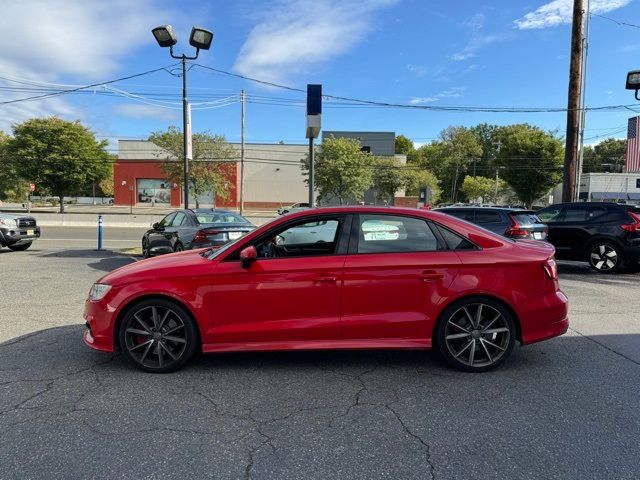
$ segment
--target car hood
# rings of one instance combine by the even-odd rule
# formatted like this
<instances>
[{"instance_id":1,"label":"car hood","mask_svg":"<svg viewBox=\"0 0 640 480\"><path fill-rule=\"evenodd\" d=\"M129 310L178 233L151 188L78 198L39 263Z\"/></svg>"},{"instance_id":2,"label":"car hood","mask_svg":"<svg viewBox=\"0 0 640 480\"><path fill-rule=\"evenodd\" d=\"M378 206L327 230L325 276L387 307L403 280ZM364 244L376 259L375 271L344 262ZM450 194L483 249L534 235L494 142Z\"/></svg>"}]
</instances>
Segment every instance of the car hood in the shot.
<instances>
[{"instance_id":1,"label":"car hood","mask_svg":"<svg viewBox=\"0 0 640 480\"><path fill-rule=\"evenodd\" d=\"M17 215L6 213L0 212L0 218L11 219L15 220L18 219L33 219L35 218L29 215Z\"/></svg>"},{"instance_id":2,"label":"car hood","mask_svg":"<svg viewBox=\"0 0 640 480\"><path fill-rule=\"evenodd\" d=\"M116 286L132 283L157 279L177 278L183 276L196 276L201 272L211 271L216 261L205 258L199 254L203 249L191 250L178 253L169 254L151 258L132 263L115 270L102 277L98 282Z\"/></svg>"}]
</instances>

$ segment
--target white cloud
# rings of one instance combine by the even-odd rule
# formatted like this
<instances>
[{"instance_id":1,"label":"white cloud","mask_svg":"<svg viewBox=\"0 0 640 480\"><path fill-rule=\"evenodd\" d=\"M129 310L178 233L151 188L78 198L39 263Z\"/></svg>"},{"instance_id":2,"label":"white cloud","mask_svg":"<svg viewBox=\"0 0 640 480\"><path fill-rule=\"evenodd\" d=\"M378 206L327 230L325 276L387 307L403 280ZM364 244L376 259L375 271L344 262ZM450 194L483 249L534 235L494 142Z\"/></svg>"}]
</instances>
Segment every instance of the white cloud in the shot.
<instances>
[{"instance_id":1,"label":"white cloud","mask_svg":"<svg viewBox=\"0 0 640 480\"><path fill-rule=\"evenodd\" d=\"M487 45L507 39L508 35L502 34L492 34L486 35L482 33L486 18L484 14L480 13L476 13L462 24L471 31L471 36L464 49L451 55L448 57L455 61L464 61L475 57L478 50Z\"/></svg>"},{"instance_id":2,"label":"white cloud","mask_svg":"<svg viewBox=\"0 0 640 480\"><path fill-rule=\"evenodd\" d=\"M290 75L303 72L313 66L324 62L348 51L364 38L373 28L373 17L376 11L395 3L399 0L277 0L263 12L260 21L250 32L235 61L234 70L242 74L272 81L279 81Z\"/></svg>"},{"instance_id":3,"label":"white cloud","mask_svg":"<svg viewBox=\"0 0 640 480\"><path fill-rule=\"evenodd\" d=\"M414 104L423 104L428 103L435 102L439 100L439 98L438 98L434 96L430 97L414 97L410 99L409 103Z\"/></svg>"},{"instance_id":4,"label":"white cloud","mask_svg":"<svg viewBox=\"0 0 640 480\"><path fill-rule=\"evenodd\" d=\"M521 18L514 21L516 28L521 30L530 29L541 29L554 26L571 23L572 19L573 5L573 0L553 0L528 13ZM629 4L632 0L591 0L590 8L593 13L605 13L625 6Z\"/></svg>"},{"instance_id":5,"label":"white cloud","mask_svg":"<svg viewBox=\"0 0 640 480\"><path fill-rule=\"evenodd\" d=\"M178 111L158 106L136 103L117 104L113 109L118 114L127 117L140 119L141 118L149 118L159 120L173 121L179 118L180 116Z\"/></svg>"},{"instance_id":6,"label":"white cloud","mask_svg":"<svg viewBox=\"0 0 640 480\"><path fill-rule=\"evenodd\" d=\"M432 96L424 97L412 97L408 102L415 105L430 103L438 101L445 98L458 98L463 96L466 89L466 87L461 86L459 87L451 87Z\"/></svg>"},{"instance_id":7,"label":"white cloud","mask_svg":"<svg viewBox=\"0 0 640 480\"><path fill-rule=\"evenodd\" d=\"M32 0L17 2L3 2L2 13L3 46L0 52L0 76L43 82L85 84L108 79L116 74L122 58L136 49L154 41L149 29L154 25L166 22L166 12L151 0L111 0L107 2L80 0ZM0 129L9 130L12 123L36 116L57 115L65 118L76 119L91 115L72 106L65 96L48 99L24 102L0 106ZM0 101L27 97L40 92L14 92L2 91L0 95ZM0 85L12 87L25 86L0 79Z\"/></svg>"},{"instance_id":8,"label":"white cloud","mask_svg":"<svg viewBox=\"0 0 640 480\"><path fill-rule=\"evenodd\" d=\"M428 71L426 67L420 65L408 64L407 63L406 67L408 71L415 74L416 76L421 77L427 74Z\"/></svg>"}]
</instances>

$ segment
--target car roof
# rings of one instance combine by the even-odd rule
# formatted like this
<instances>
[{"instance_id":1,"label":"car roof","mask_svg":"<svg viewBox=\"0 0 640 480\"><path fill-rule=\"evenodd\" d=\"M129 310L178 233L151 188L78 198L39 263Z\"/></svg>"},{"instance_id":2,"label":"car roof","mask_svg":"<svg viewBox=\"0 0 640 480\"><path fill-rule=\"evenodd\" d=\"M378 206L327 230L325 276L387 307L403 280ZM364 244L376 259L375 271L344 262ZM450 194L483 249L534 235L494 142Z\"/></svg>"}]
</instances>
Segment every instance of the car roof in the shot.
<instances>
[{"instance_id":1,"label":"car roof","mask_svg":"<svg viewBox=\"0 0 640 480\"><path fill-rule=\"evenodd\" d=\"M225 213L237 215L235 212L232 212L228 210L213 208L199 208L195 209L188 209L194 213Z\"/></svg>"},{"instance_id":2,"label":"car roof","mask_svg":"<svg viewBox=\"0 0 640 480\"><path fill-rule=\"evenodd\" d=\"M531 212L533 211L520 207L511 207L489 206L477 206L472 205L466 206L455 206L451 205L453 206L440 207L433 209L438 211L455 210L466 209L471 210L473 209L490 211L507 212Z\"/></svg>"}]
</instances>

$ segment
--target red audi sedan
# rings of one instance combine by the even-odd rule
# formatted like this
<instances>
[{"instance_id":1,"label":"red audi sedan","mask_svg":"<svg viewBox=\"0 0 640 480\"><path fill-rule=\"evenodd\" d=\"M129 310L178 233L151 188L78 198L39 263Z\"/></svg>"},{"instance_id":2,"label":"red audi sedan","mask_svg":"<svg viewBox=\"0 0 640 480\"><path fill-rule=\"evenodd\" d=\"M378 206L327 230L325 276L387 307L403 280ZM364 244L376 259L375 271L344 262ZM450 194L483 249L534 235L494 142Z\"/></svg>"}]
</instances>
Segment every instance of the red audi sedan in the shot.
<instances>
[{"instance_id":1,"label":"red audi sedan","mask_svg":"<svg viewBox=\"0 0 640 480\"><path fill-rule=\"evenodd\" d=\"M148 372L169 372L184 366L197 351L206 352L338 349L437 349L451 366L466 371L487 371L506 361L516 342L528 344L564 334L568 327L567 298L559 289L553 245L531 240L511 240L446 214L425 210L382 207L338 207L306 210L273 221L220 248L188 251L140 261L109 273L92 286L85 307L86 332L83 339L92 348L108 352L120 351L136 366Z\"/></svg>"}]
</instances>

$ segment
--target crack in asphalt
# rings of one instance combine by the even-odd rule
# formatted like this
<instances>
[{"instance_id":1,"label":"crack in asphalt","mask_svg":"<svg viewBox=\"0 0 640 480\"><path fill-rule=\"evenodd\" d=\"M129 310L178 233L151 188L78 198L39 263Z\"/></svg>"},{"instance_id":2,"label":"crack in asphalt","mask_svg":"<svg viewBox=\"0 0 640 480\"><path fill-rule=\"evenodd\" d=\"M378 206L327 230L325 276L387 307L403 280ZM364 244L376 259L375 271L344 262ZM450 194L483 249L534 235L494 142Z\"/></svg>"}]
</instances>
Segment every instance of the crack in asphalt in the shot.
<instances>
[{"instance_id":1,"label":"crack in asphalt","mask_svg":"<svg viewBox=\"0 0 640 480\"><path fill-rule=\"evenodd\" d=\"M640 366L640 362L637 361L616 350L597 340L569 326L569 330L576 333L583 338L588 340L619 356L627 360L636 365Z\"/></svg>"}]
</instances>

